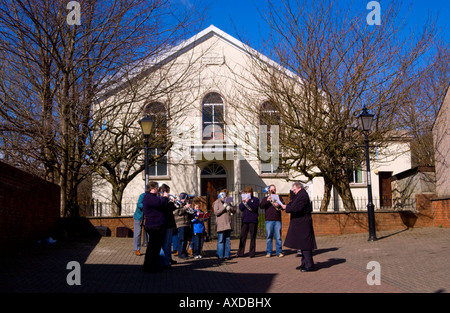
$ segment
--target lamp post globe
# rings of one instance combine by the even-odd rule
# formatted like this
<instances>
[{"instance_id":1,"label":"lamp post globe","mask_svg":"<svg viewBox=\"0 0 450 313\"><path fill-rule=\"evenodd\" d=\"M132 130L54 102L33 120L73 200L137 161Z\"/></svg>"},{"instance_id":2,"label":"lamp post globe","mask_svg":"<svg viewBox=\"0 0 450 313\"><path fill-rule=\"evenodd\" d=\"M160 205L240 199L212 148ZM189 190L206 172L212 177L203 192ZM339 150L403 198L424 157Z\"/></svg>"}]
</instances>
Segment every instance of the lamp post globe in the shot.
<instances>
[{"instance_id":1,"label":"lamp post globe","mask_svg":"<svg viewBox=\"0 0 450 313\"><path fill-rule=\"evenodd\" d=\"M147 115L139 121L140 126L145 139L145 161L144 159L145 167L145 188L146 188L148 184L149 170L148 162L148 158L149 140L153 126L153 122L154 122L153 118Z\"/></svg>"},{"instance_id":2,"label":"lamp post globe","mask_svg":"<svg viewBox=\"0 0 450 313\"><path fill-rule=\"evenodd\" d=\"M139 121L139 123L141 127L142 132L144 136L150 136L154 121L153 118L147 115Z\"/></svg>"},{"instance_id":3,"label":"lamp post globe","mask_svg":"<svg viewBox=\"0 0 450 313\"><path fill-rule=\"evenodd\" d=\"M364 132L368 132L371 130L374 118L375 115L368 112L367 107L364 106L364 107L361 113L358 117L359 124L362 131Z\"/></svg>"}]
</instances>

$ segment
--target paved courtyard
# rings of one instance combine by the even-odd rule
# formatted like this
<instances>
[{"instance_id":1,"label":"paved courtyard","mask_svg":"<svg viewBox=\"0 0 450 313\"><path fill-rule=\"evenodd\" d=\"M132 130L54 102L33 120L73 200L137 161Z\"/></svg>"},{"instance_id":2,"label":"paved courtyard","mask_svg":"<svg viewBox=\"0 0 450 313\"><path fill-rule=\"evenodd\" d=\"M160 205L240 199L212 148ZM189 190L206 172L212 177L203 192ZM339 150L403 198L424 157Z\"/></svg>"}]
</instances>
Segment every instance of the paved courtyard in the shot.
<instances>
[{"instance_id":1,"label":"paved courtyard","mask_svg":"<svg viewBox=\"0 0 450 313\"><path fill-rule=\"evenodd\" d=\"M336 236L321 236L317 238L318 249L313 254L318 271L303 273L294 268L301 262L293 250L285 250L285 257L265 258L265 240L257 240L257 255L253 258L243 257L221 262L215 257L216 241L206 242L204 248L205 256L201 259L188 259L180 261L169 269L156 273L142 273L141 268L145 257L133 255L131 238L117 238L107 237L60 242L50 245L37 245L2 255L0 259L0 293L227 293L388 293L450 293L450 229L424 228L418 229L378 232L376 242L367 242L368 234L359 234ZM66 268L70 260L80 263L80 285L69 286L66 279L72 272L72 267ZM366 267L370 261L376 261L380 266L380 285L368 285L367 278L373 277L371 268ZM238 241L232 240L232 255L237 251Z\"/></svg>"}]
</instances>

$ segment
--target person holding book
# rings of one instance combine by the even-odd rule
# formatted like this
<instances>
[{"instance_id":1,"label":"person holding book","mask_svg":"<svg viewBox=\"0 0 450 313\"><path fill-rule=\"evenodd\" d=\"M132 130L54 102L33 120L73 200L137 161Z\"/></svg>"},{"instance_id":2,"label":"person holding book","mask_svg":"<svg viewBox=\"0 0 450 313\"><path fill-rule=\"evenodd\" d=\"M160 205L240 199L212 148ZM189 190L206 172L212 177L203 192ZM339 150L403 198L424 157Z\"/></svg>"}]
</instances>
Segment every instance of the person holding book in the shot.
<instances>
[{"instance_id":1,"label":"person holding book","mask_svg":"<svg viewBox=\"0 0 450 313\"><path fill-rule=\"evenodd\" d=\"M194 208L193 206L194 213L192 221L193 231L193 256L197 259L202 258L201 254L203 245L203 236L205 232L205 226L204 222L208 219L210 213L205 213L201 211L199 202L193 202Z\"/></svg>"},{"instance_id":2,"label":"person holding book","mask_svg":"<svg viewBox=\"0 0 450 313\"><path fill-rule=\"evenodd\" d=\"M243 257L247 238L249 231L250 233L250 238L249 257L251 258L255 256L256 244L256 240L258 219L259 199L253 196L253 190L251 186L246 186L242 195L242 201L239 206L239 209L242 213L242 224L239 247L236 257Z\"/></svg>"},{"instance_id":3,"label":"person holding book","mask_svg":"<svg viewBox=\"0 0 450 313\"><path fill-rule=\"evenodd\" d=\"M282 249L281 228L282 228L281 215L282 205L284 205L283 200L279 198L276 192L276 186L272 184L273 185L268 186L268 196L263 198L260 205L261 209L265 210L265 218L266 240L266 257L271 257L273 253L273 240L275 240L276 249L275 252L278 257L283 257Z\"/></svg>"},{"instance_id":4,"label":"person holding book","mask_svg":"<svg viewBox=\"0 0 450 313\"><path fill-rule=\"evenodd\" d=\"M228 190L224 189L219 193L218 198L213 204L214 212L216 216L216 222L218 238L216 255L221 260L226 260L230 259L231 245L230 239L231 237L231 222L232 216L236 211L236 207L233 205L231 197L228 197Z\"/></svg>"},{"instance_id":5,"label":"person holding book","mask_svg":"<svg viewBox=\"0 0 450 313\"><path fill-rule=\"evenodd\" d=\"M189 209L192 205L187 201L188 197L187 193L183 192L180 195L180 199L181 205L173 212L178 233L177 255L179 259L184 259L188 257L187 248L187 243L190 236L191 238L191 224L192 216Z\"/></svg>"}]
</instances>

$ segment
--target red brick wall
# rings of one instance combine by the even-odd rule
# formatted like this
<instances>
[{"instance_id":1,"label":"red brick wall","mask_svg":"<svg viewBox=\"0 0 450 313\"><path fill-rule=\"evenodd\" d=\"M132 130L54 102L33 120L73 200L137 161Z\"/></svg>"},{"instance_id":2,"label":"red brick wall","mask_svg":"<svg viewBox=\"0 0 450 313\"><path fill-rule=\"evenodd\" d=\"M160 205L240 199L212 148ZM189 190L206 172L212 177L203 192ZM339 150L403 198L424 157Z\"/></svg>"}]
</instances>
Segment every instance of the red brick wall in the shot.
<instances>
[{"instance_id":1,"label":"red brick wall","mask_svg":"<svg viewBox=\"0 0 450 313\"><path fill-rule=\"evenodd\" d=\"M376 211L375 216L375 226L377 231L392 230L399 230L407 228L422 227L450 227L449 222L450 199L439 201L431 200L437 195L431 194L421 194L416 196L416 211ZM312 215L314 230L316 235L336 235L368 232L368 217L367 212L314 212ZM289 226L290 214L283 212L282 219L282 237L285 238Z\"/></svg>"},{"instance_id":2,"label":"red brick wall","mask_svg":"<svg viewBox=\"0 0 450 313\"><path fill-rule=\"evenodd\" d=\"M358 233L363 233L368 232L368 216L367 212L357 212L321 213L313 213L313 222L315 233L319 235L334 235ZM402 212L375 212L375 227L377 231L392 230L397 230L416 227L419 220L420 220L416 213L408 211Z\"/></svg>"},{"instance_id":3,"label":"red brick wall","mask_svg":"<svg viewBox=\"0 0 450 313\"><path fill-rule=\"evenodd\" d=\"M90 217L88 218L90 222L94 227L99 226L104 226L108 227L111 232L111 236L114 237L116 236L118 226L119 227L126 227L132 231L133 231L134 225L134 218L132 217Z\"/></svg>"},{"instance_id":4,"label":"red brick wall","mask_svg":"<svg viewBox=\"0 0 450 313\"><path fill-rule=\"evenodd\" d=\"M312 216L315 235L337 235L359 233L368 232L368 217L367 212L314 212ZM413 227L416 220L415 215L409 212L376 212L375 217L376 231L403 229L407 227ZM286 235L290 219L289 214L283 212L283 224L282 233L283 239Z\"/></svg>"},{"instance_id":5,"label":"red brick wall","mask_svg":"<svg viewBox=\"0 0 450 313\"><path fill-rule=\"evenodd\" d=\"M433 226L436 227L441 227L450 228L450 199L437 199L430 201L432 202L433 220Z\"/></svg>"},{"instance_id":6,"label":"red brick wall","mask_svg":"<svg viewBox=\"0 0 450 313\"><path fill-rule=\"evenodd\" d=\"M314 229L316 235L336 235L368 232L367 216L367 212L332 212L326 213L318 212L312 214ZM420 219L416 213L408 212L375 212L376 231L391 230L400 230L409 227L426 227L423 223L419 223L423 226L416 226ZM117 227L126 227L133 230L134 217L89 217L88 219L93 226L105 226L109 228L112 237L116 237ZM290 218L290 214L282 212L282 237L285 238L289 226Z\"/></svg>"},{"instance_id":7,"label":"red brick wall","mask_svg":"<svg viewBox=\"0 0 450 313\"><path fill-rule=\"evenodd\" d=\"M10 248L22 244L26 244L52 235L56 231L60 214L60 189L57 185L47 182L40 178L15 168L0 161L0 249Z\"/></svg>"}]
</instances>

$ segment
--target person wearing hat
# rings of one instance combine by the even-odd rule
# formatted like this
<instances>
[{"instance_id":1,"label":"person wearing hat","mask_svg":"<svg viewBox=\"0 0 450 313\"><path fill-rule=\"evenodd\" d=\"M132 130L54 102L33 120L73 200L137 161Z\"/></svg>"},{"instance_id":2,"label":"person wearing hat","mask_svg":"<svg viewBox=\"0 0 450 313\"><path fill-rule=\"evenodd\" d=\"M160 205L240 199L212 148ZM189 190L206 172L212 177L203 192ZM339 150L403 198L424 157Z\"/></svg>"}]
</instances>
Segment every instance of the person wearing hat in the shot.
<instances>
[{"instance_id":1,"label":"person wearing hat","mask_svg":"<svg viewBox=\"0 0 450 313\"><path fill-rule=\"evenodd\" d=\"M187 193L183 192L179 195L179 199L182 204L176 209L173 212L178 233L178 239L177 252L178 258L183 259L188 256L187 251L187 243L188 239L191 235L191 223L192 215L188 213L188 209L190 208L191 204L187 203L188 197Z\"/></svg>"},{"instance_id":2,"label":"person wearing hat","mask_svg":"<svg viewBox=\"0 0 450 313\"><path fill-rule=\"evenodd\" d=\"M228 195L228 191L225 189L219 193L218 198L213 204L214 212L216 216L216 221L218 237L217 249L216 253L218 258L221 260L226 260L230 259L231 245L230 239L231 235L231 222L232 216L236 211L236 207L230 203L226 203L226 199Z\"/></svg>"},{"instance_id":3,"label":"person wearing hat","mask_svg":"<svg viewBox=\"0 0 450 313\"><path fill-rule=\"evenodd\" d=\"M164 212L166 216L166 231L164 237L163 244L162 248L160 252L160 265L165 268L169 268L173 264L178 263L172 259L171 254L171 248L173 228L177 227L176 226L174 215L174 211L176 207L172 201L168 201L165 207ZM159 189L159 195L163 194L164 192L168 194L170 193L170 188L167 184L162 184Z\"/></svg>"}]
</instances>

